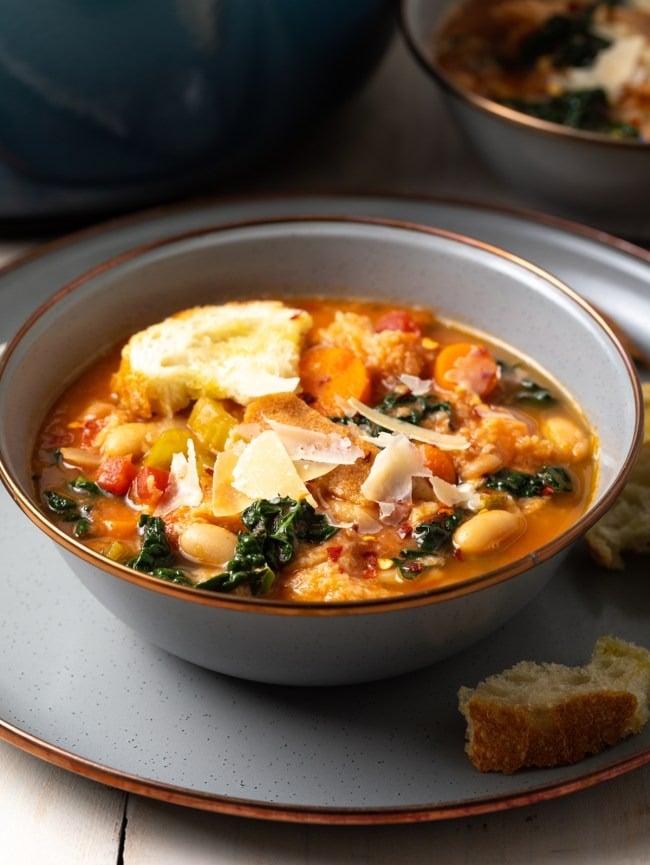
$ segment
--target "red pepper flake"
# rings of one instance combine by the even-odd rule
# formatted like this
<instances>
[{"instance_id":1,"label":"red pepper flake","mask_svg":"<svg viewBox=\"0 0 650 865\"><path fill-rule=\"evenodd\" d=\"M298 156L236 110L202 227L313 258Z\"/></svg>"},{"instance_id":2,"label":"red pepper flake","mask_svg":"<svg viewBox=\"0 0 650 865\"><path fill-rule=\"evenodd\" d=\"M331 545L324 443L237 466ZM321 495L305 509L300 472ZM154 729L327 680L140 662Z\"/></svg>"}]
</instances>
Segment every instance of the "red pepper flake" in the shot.
<instances>
[{"instance_id":1,"label":"red pepper flake","mask_svg":"<svg viewBox=\"0 0 650 865\"><path fill-rule=\"evenodd\" d=\"M400 539L406 539L412 537L412 527L407 523L402 523L397 529L397 534Z\"/></svg>"},{"instance_id":2,"label":"red pepper flake","mask_svg":"<svg viewBox=\"0 0 650 865\"><path fill-rule=\"evenodd\" d=\"M378 558L376 552L370 551L363 554L365 561L365 568L364 577L369 579L377 577L377 564Z\"/></svg>"},{"instance_id":3,"label":"red pepper flake","mask_svg":"<svg viewBox=\"0 0 650 865\"><path fill-rule=\"evenodd\" d=\"M332 562L336 562L340 557L342 553L343 549L343 545L333 546L327 547L327 554L329 558Z\"/></svg>"},{"instance_id":4,"label":"red pepper flake","mask_svg":"<svg viewBox=\"0 0 650 865\"><path fill-rule=\"evenodd\" d=\"M409 574L415 576L420 575L425 569L423 564L416 560L408 563L402 566L403 570Z\"/></svg>"}]
</instances>

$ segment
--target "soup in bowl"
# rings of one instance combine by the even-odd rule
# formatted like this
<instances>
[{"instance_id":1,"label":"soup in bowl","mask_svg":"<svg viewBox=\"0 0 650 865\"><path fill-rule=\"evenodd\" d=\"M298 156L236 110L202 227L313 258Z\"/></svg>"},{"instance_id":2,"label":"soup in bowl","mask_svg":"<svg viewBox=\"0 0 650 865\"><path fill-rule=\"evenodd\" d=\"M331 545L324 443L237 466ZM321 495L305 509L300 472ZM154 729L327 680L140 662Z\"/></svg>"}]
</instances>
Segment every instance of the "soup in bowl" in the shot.
<instances>
[{"instance_id":1,"label":"soup in bowl","mask_svg":"<svg viewBox=\"0 0 650 865\"><path fill-rule=\"evenodd\" d=\"M623 483L640 439L640 392L634 369L622 346L595 312L556 279L515 257L472 240L417 226L357 220L315 218L233 226L183 235L125 254L75 281L37 311L7 348L0 379L3 480L36 527L50 535L82 582L115 614L159 646L200 665L245 678L289 684L331 684L381 678L433 663L488 634L535 595L552 575L561 554L602 514Z\"/></svg>"}]
</instances>

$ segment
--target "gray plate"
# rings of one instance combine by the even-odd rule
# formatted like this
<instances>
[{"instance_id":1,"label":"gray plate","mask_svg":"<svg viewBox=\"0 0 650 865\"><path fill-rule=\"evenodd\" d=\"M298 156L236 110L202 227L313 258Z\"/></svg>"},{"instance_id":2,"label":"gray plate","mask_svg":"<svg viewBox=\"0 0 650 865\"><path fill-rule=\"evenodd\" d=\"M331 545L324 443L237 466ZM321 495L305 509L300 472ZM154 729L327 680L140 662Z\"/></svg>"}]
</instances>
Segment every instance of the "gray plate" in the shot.
<instances>
[{"instance_id":1,"label":"gray plate","mask_svg":"<svg viewBox=\"0 0 650 865\"><path fill-rule=\"evenodd\" d=\"M54 763L117 787L199 808L273 819L347 823L378 823L442 818L490 811L565 794L650 762L650 728L600 755L572 767L524 772L509 777L477 774L463 753L464 723L456 708L456 690L523 658L576 664L587 661L596 637L608 632L645 645L650 644L650 590L646 563L631 561L623 575L598 571L578 544L546 590L522 613L481 645L429 670L382 683L324 690L280 688L233 680L186 664L145 643L95 602L2 490L0 494L0 547L4 553L0 593L0 736ZM84 232L57 243L0 274L0 340L6 340L31 310L66 281L129 246L195 227L263 216L306 213L372 215L423 222L479 237L527 257L561 277L624 325L644 351L650 355L650 256L622 242L554 220L463 203L379 197L311 197L206 203L187 209L160 210Z\"/></svg>"}]
</instances>

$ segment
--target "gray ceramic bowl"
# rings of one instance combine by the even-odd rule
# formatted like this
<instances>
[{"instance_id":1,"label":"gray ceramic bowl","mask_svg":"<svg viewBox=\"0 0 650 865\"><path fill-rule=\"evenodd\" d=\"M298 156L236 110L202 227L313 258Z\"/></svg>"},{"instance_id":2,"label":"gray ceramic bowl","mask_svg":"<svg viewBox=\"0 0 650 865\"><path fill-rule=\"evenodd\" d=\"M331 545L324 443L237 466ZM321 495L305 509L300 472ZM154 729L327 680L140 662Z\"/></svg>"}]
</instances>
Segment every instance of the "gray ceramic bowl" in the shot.
<instances>
[{"instance_id":1,"label":"gray ceramic bowl","mask_svg":"<svg viewBox=\"0 0 650 865\"><path fill-rule=\"evenodd\" d=\"M481 243L437 230L405 224L345 219L306 218L222 227L171 238L123 254L74 281L45 303L24 325L6 349L0 369L0 475L17 504L34 523L34 531L45 532L87 589L119 618L155 644L187 660L234 676L276 683L308 685L355 682L391 676L434 663L484 637L519 611L549 580L566 549L605 511L621 488L641 438L641 391L631 362L614 335L585 303L552 277L517 258ZM310 293L339 295L343 293L428 304L444 316L506 339L558 377L583 407L600 438L601 462L598 487L588 511L568 532L527 558L459 585L389 600L303 605L219 595L167 583L108 562L55 528L39 509L31 483L30 455L37 426L52 399L100 349L180 307L268 293L288 296Z\"/></svg>"},{"instance_id":2,"label":"gray ceramic bowl","mask_svg":"<svg viewBox=\"0 0 650 865\"><path fill-rule=\"evenodd\" d=\"M566 216L591 223L630 237L646 237L650 228L650 143L620 139L578 130L533 118L463 89L445 76L435 64L433 50L435 35L449 11L460 0L401 0L401 26L410 50L442 93L452 116L471 141L480 157L498 175L537 205L546 205Z\"/></svg>"}]
</instances>

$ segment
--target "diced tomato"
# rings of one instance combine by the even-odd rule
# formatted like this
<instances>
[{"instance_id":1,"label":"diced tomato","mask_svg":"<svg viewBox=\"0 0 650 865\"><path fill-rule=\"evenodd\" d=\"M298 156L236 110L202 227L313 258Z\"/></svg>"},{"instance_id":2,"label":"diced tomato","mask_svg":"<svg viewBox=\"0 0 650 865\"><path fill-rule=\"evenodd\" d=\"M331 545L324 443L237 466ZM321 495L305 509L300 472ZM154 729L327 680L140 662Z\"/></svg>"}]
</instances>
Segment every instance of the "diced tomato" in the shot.
<instances>
[{"instance_id":1,"label":"diced tomato","mask_svg":"<svg viewBox=\"0 0 650 865\"><path fill-rule=\"evenodd\" d=\"M155 506L162 496L169 482L170 472L166 470L153 466L141 466L137 471L130 487L130 497L137 503L151 506Z\"/></svg>"},{"instance_id":2,"label":"diced tomato","mask_svg":"<svg viewBox=\"0 0 650 865\"><path fill-rule=\"evenodd\" d=\"M410 313L405 310L395 309L384 314L377 322L375 326L375 331L394 330L421 335L421 328Z\"/></svg>"},{"instance_id":3,"label":"diced tomato","mask_svg":"<svg viewBox=\"0 0 650 865\"><path fill-rule=\"evenodd\" d=\"M96 479L97 484L105 491L116 495L125 495L137 473L137 468L133 463L131 455L124 456L111 456L105 457L100 465Z\"/></svg>"},{"instance_id":4,"label":"diced tomato","mask_svg":"<svg viewBox=\"0 0 650 865\"><path fill-rule=\"evenodd\" d=\"M329 558L332 562L336 562L340 558L343 551L343 545L336 545L327 547L327 554Z\"/></svg>"}]
</instances>

